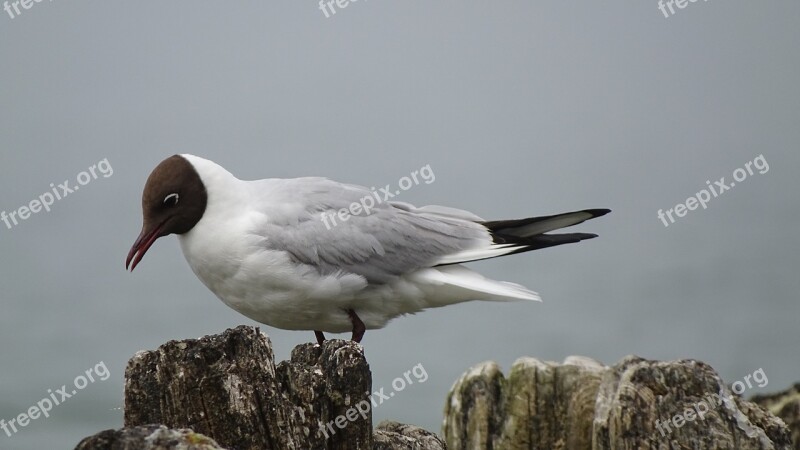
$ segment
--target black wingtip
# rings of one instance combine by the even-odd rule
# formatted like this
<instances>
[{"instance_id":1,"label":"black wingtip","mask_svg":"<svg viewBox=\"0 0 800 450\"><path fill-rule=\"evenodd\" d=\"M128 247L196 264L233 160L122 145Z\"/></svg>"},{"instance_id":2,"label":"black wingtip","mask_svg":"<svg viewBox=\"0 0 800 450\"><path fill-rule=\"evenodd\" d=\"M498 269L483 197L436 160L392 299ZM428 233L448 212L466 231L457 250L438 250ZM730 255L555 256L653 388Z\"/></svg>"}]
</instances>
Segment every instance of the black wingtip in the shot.
<instances>
[{"instance_id":1,"label":"black wingtip","mask_svg":"<svg viewBox=\"0 0 800 450\"><path fill-rule=\"evenodd\" d=\"M557 246L565 244L576 243L586 240L598 237L598 235L593 233L568 233L564 234L541 234L527 238L517 239L515 243L522 246L508 254L514 254Z\"/></svg>"},{"instance_id":2,"label":"black wingtip","mask_svg":"<svg viewBox=\"0 0 800 450\"><path fill-rule=\"evenodd\" d=\"M583 211L586 212L590 214L592 214L593 218L603 216L611 212L611 210L609 209L588 209Z\"/></svg>"}]
</instances>

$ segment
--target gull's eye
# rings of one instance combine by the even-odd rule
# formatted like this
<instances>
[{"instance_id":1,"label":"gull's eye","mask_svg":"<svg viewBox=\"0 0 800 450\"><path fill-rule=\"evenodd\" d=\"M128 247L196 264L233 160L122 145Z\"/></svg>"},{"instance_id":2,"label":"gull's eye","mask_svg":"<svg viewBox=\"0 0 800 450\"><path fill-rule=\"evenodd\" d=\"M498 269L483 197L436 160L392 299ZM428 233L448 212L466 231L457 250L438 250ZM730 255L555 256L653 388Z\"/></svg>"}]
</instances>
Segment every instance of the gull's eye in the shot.
<instances>
[{"instance_id":1,"label":"gull's eye","mask_svg":"<svg viewBox=\"0 0 800 450\"><path fill-rule=\"evenodd\" d=\"M178 204L179 200L179 194L175 193L173 193L166 196L163 201L163 204L167 206L175 206Z\"/></svg>"}]
</instances>

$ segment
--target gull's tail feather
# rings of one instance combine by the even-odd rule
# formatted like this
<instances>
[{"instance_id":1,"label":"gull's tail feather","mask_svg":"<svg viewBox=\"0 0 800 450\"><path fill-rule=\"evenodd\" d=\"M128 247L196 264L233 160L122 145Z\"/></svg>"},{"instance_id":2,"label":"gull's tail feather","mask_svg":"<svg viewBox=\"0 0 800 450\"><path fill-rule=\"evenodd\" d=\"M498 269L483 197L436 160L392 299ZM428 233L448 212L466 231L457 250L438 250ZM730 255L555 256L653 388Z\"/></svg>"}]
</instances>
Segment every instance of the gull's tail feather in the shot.
<instances>
[{"instance_id":1,"label":"gull's tail feather","mask_svg":"<svg viewBox=\"0 0 800 450\"><path fill-rule=\"evenodd\" d=\"M478 222L488 230L491 241L487 239L485 245L445 256L437 261L435 266L415 273L415 280L418 287L425 291L428 304L424 307L437 307L472 300L508 301L521 300L542 301L538 294L518 284L488 279L459 264L465 262L518 253L596 238L595 234L583 233L545 234L551 231L579 224L587 220L607 214L611 211L607 209L589 209L555 215L513 220Z\"/></svg>"},{"instance_id":2,"label":"gull's tail feather","mask_svg":"<svg viewBox=\"0 0 800 450\"><path fill-rule=\"evenodd\" d=\"M487 241L485 246L474 248L446 256L436 261L438 265L455 264L507 255L572 243L597 237L597 234L585 233L546 234L547 232L579 224L583 222L609 213L610 209L588 209L561 214L521 219L479 222L489 230L492 241Z\"/></svg>"},{"instance_id":3,"label":"gull's tail feather","mask_svg":"<svg viewBox=\"0 0 800 450\"><path fill-rule=\"evenodd\" d=\"M417 286L426 291L429 304L424 307L438 307L473 300L506 301L516 301L520 300L541 301L539 294L515 283L489 279L461 265L448 265L427 269L419 272L414 275Z\"/></svg>"},{"instance_id":4,"label":"gull's tail feather","mask_svg":"<svg viewBox=\"0 0 800 450\"><path fill-rule=\"evenodd\" d=\"M584 210L571 212L548 216L544 216L513 220L488 221L481 223L485 226L495 235L521 238L535 236L555 230L579 224L585 221L608 214L612 210L608 209L588 209Z\"/></svg>"}]
</instances>

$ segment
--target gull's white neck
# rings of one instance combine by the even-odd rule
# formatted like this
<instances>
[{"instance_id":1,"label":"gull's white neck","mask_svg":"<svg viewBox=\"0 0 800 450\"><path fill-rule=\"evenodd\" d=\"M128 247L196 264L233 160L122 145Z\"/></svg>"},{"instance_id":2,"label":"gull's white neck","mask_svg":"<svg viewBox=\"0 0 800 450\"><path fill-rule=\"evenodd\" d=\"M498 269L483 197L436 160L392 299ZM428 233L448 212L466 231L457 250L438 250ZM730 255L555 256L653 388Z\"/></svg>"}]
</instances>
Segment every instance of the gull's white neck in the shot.
<instances>
[{"instance_id":1,"label":"gull's white neck","mask_svg":"<svg viewBox=\"0 0 800 450\"><path fill-rule=\"evenodd\" d=\"M239 180L224 168L213 162L196 156L182 155L195 168L206 190L207 196L206 210L198 223L188 232L179 236L181 247L187 261L197 276L213 291L219 295L220 286L238 271L242 258L252 246L250 230L252 226L249 204L250 194L245 181Z\"/></svg>"}]
</instances>

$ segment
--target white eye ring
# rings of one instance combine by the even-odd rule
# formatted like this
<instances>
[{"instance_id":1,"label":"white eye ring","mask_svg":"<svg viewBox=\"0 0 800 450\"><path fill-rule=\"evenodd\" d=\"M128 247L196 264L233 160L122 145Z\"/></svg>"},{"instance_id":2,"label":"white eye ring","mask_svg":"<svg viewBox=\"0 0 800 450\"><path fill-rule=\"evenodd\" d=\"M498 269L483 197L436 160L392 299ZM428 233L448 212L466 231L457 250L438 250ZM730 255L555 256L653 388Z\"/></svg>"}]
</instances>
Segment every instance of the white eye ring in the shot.
<instances>
[{"instance_id":1,"label":"white eye ring","mask_svg":"<svg viewBox=\"0 0 800 450\"><path fill-rule=\"evenodd\" d=\"M163 201L164 204L167 204L168 202L172 202L172 205L177 205L179 201L179 194L175 193L172 193L165 197Z\"/></svg>"}]
</instances>

